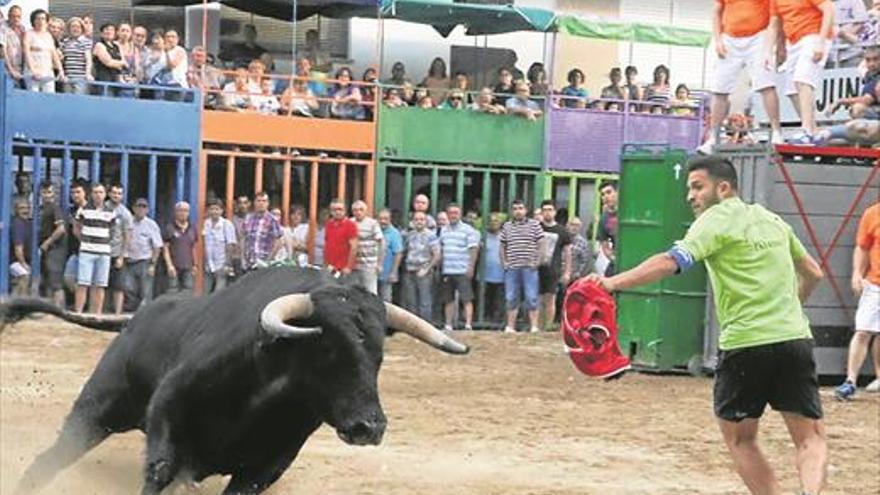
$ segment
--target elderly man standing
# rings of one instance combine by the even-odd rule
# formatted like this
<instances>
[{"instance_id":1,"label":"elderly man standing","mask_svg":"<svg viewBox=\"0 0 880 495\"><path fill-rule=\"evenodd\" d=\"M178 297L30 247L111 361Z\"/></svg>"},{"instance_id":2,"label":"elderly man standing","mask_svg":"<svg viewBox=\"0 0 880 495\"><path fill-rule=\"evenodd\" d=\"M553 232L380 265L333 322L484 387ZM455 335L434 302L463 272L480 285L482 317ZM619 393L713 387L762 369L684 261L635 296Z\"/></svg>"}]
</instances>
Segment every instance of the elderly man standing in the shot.
<instances>
[{"instance_id":1,"label":"elderly man standing","mask_svg":"<svg viewBox=\"0 0 880 495\"><path fill-rule=\"evenodd\" d=\"M380 295L384 301L391 302L393 297L393 288L399 279L399 270L403 254L403 241L400 233L391 222L391 212L388 208L384 208L379 212L378 219L384 238L385 251L379 280Z\"/></svg>"},{"instance_id":2,"label":"elderly man standing","mask_svg":"<svg viewBox=\"0 0 880 495\"><path fill-rule=\"evenodd\" d=\"M144 198L138 198L134 204L134 215L132 221L131 240L128 246L127 259L127 278L130 290L139 298L141 306L150 302L153 298L154 280L157 261L162 251L163 243L161 231L157 223L147 216L149 209L149 202Z\"/></svg>"},{"instance_id":3,"label":"elderly man standing","mask_svg":"<svg viewBox=\"0 0 880 495\"><path fill-rule=\"evenodd\" d=\"M117 220L111 232L111 264L109 282L112 293L114 310L115 314L121 314L123 309L125 291L126 287L124 257L127 251L130 240L133 219L132 214L123 203L123 188L121 184L113 184L110 188L106 205L113 210Z\"/></svg>"},{"instance_id":4,"label":"elderly man standing","mask_svg":"<svg viewBox=\"0 0 880 495\"><path fill-rule=\"evenodd\" d=\"M378 275L383 265L384 251L384 237L378 222L367 214L367 204L359 199L352 204L353 220L357 226L358 234L357 262L355 272L361 285L374 294L378 294Z\"/></svg>"},{"instance_id":5,"label":"elderly man standing","mask_svg":"<svg viewBox=\"0 0 880 495\"><path fill-rule=\"evenodd\" d=\"M406 234L406 252L404 286L403 290L405 306L427 321L431 321L433 302L433 277L434 269L440 262L440 245L434 229L427 228L426 213L418 211L413 214L412 220L414 227Z\"/></svg>"},{"instance_id":6,"label":"elderly man standing","mask_svg":"<svg viewBox=\"0 0 880 495\"><path fill-rule=\"evenodd\" d=\"M436 230L438 226L436 220L429 214L430 200L426 194L417 194L413 199L412 204L413 210L410 215L411 219L409 223L409 228L413 229L414 225L412 218L416 212L420 212L425 213L427 229Z\"/></svg>"},{"instance_id":7,"label":"elderly man standing","mask_svg":"<svg viewBox=\"0 0 880 495\"><path fill-rule=\"evenodd\" d=\"M269 198L267 193L259 192L255 195L254 204L254 211L248 215L244 225L244 266L247 271L267 266L274 258L281 247L283 234L281 225L269 210Z\"/></svg>"},{"instance_id":8,"label":"elderly man standing","mask_svg":"<svg viewBox=\"0 0 880 495\"><path fill-rule=\"evenodd\" d=\"M475 272L475 266L479 250L480 234L472 227L461 220L461 206L451 202L447 207L446 212L450 223L442 228L440 234L440 241L442 252L442 284L443 298L445 305L445 331L452 331L456 305L456 293L464 307L465 325L464 330L472 330L473 312L473 292L472 283Z\"/></svg>"},{"instance_id":9,"label":"elderly man standing","mask_svg":"<svg viewBox=\"0 0 880 495\"><path fill-rule=\"evenodd\" d=\"M169 283L168 288L169 292L184 293L191 293L193 287L196 254L195 250L197 238L196 228L192 226L189 220L190 212L190 205L182 200L175 205L174 221L166 226L163 233L164 247L164 255Z\"/></svg>"}]
</instances>

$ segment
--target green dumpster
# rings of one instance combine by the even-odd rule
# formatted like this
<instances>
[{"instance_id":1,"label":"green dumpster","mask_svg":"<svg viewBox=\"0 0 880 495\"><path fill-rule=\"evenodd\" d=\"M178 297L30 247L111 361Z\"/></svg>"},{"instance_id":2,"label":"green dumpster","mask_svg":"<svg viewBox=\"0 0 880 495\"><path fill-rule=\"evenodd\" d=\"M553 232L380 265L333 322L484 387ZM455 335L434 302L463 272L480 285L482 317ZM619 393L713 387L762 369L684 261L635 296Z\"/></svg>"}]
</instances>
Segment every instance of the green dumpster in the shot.
<instances>
[{"instance_id":1,"label":"green dumpster","mask_svg":"<svg viewBox=\"0 0 880 495\"><path fill-rule=\"evenodd\" d=\"M623 350L629 355L636 369L659 371L687 370L695 375L701 371L707 282L705 267L701 264L685 274L668 278L657 283L619 292L618 299L619 339ZM681 240L695 217L686 202L687 156L685 151L664 146L642 146L626 145L623 150L621 168L618 241L616 251L619 272L632 268L652 255L669 249L676 240Z\"/></svg>"}]
</instances>

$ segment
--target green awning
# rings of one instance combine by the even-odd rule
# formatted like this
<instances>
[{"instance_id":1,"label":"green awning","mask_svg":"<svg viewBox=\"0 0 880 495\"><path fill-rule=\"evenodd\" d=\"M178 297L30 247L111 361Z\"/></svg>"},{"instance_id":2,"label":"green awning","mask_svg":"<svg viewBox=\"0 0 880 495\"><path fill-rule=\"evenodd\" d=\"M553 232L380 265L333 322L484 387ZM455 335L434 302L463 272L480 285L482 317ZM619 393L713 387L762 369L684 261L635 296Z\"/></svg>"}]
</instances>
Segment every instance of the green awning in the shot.
<instances>
[{"instance_id":1,"label":"green awning","mask_svg":"<svg viewBox=\"0 0 880 495\"><path fill-rule=\"evenodd\" d=\"M441 35L446 36L457 26L461 25L465 26L467 35L483 35L498 34L519 31L533 31L544 32L554 29L556 13L545 9L507 5L496 5L455 3L450 0L385 0L383 16L387 19L394 19L408 22L432 25Z\"/></svg>"},{"instance_id":2,"label":"green awning","mask_svg":"<svg viewBox=\"0 0 880 495\"><path fill-rule=\"evenodd\" d=\"M712 40L712 33L702 30L616 21L594 20L570 16L559 16L556 21L559 31L574 36L599 39L661 44L665 45L706 48Z\"/></svg>"}]
</instances>

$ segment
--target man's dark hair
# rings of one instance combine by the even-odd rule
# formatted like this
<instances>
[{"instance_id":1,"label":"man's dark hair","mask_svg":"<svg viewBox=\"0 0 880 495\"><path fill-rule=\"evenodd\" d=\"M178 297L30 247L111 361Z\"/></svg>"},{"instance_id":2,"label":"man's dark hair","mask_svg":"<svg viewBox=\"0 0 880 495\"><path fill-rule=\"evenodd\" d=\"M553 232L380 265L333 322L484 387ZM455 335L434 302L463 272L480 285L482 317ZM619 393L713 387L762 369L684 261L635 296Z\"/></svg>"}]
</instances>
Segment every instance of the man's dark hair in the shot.
<instances>
[{"instance_id":1,"label":"man's dark hair","mask_svg":"<svg viewBox=\"0 0 880 495\"><path fill-rule=\"evenodd\" d=\"M609 181L605 181L600 184L599 190L600 192L607 187L610 187L616 191L618 190L618 187L617 182Z\"/></svg>"},{"instance_id":2,"label":"man's dark hair","mask_svg":"<svg viewBox=\"0 0 880 495\"><path fill-rule=\"evenodd\" d=\"M95 182L91 184L89 193L92 189L93 190L98 187L101 187L105 189L105 192L107 189L102 182Z\"/></svg>"},{"instance_id":3,"label":"man's dark hair","mask_svg":"<svg viewBox=\"0 0 880 495\"><path fill-rule=\"evenodd\" d=\"M112 27L115 29L116 29L116 25L113 23L111 23L107 22L100 25L99 30L99 32L103 32L105 28Z\"/></svg>"},{"instance_id":4,"label":"man's dark hair","mask_svg":"<svg viewBox=\"0 0 880 495\"><path fill-rule=\"evenodd\" d=\"M521 205L525 206L525 204L523 200L519 198L515 198L511 203L511 206Z\"/></svg>"},{"instance_id":5,"label":"man's dark hair","mask_svg":"<svg viewBox=\"0 0 880 495\"><path fill-rule=\"evenodd\" d=\"M552 206L556 209L556 205L553 199L546 199L541 202L541 206L542 208L545 206Z\"/></svg>"},{"instance_id":6,"label":"man's dark hair","mask_svg":"<svg viewBox=\"0 0 880 495\"><path fill-rule=\"evenodd\" d=\"M114 189L114 188L124 191L124 188L122 184L118 182L114 182L109 185L110 189Z\"/></svg>"},{"instance_id":7,"label":"man's dark hair","mask_svg":"<svg viewBox=\"0 0 880 495\"><path fill-rule=\"evenodd\" d=\"M71 183L70 190L72 190L78 188L83 189L84 192L88 193L88 184L85 183L80 180L76 180Z\"/></svg>"},{"instance_id":8,"label":"man's dark hair","mask_svg":"<svg viewBox=\"0 0 880 495\"><path fill-rule=\"evenodd\" d=\"M451 202L447 204L445 209L454 208L462 209L461 208L461 207L458 203L454 202Z\"/></svg>"},{"instance_id":9,"label":"man's dark hair","mask_svg":"<svg viewBox=\"0 0 880 495\"><path fill-rule=\"evenodd\" d=\"M630 65L625 68L625 73L626 75L633 74L637 74L638 72L637 68L634 66Z\"/></svg>"},{"instance_id":10,"label":"man's dark hair","mask_svg":"<svg viewBox=\"0 0 880 495\"><path fill-rule=\"evenodd\" d=\"M738 179L736 169L730 160L721 156L715 155L695 158L689 161L688 166L688 172L703 170L716 182L723 181L728 182L733 190L738 190Z\"/></svg>"},{"instance_id":11,"label":"man's dark hair","mask_svg":"<svg viewBox=\"0 0 880 495\"><path fill-rule=\"evenodd\" d=\"M213 197L214 198L209 198L206 203L206 207L219 206L217 207L223 208L223 202L219 198Z\"/></svg>"},{"instance_id":12,"label":"man's dark hair","mask_svg":"<svg viewBox=\"0 0 880 495\"><path fill-rule=\"evenodd\" d=\"M43 180L40 184L40 190L47 190L53 188L54 186L51 182L47 180Z\"/></svg>"}]
</instances>

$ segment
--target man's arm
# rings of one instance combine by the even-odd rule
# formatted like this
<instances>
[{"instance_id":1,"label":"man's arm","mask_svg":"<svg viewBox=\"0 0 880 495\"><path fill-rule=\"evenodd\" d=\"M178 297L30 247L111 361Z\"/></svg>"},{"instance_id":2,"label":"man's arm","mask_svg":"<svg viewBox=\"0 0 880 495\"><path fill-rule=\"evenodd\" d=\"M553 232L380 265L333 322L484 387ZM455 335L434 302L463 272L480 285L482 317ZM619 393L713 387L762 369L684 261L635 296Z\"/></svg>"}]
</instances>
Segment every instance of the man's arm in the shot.
<instances>
[{"instance_id":1,"label":"man's arm","mask_svg":"<svg viewBox=\"0 0 880 495\"><path fill-rule=\"evenodd\" d=\"M802 305L807 300L820 281L824 278L824 274L821 268L814 258L808 254L806 254L794 262L796 271L798 276L799 286L799 299Z\"/></svg>"},{"instance_id":2,"label":"man's arm","mask_svg":"<svg viewBox=\"0 0 880 495\"><path fill-rule=\"evenodd\" d=\"M835 12L833 3L829 0L825 1L817 7L822 11L823 17L818 39L814 48L814 53L812 58L813 62L817 63L821 61L827 51L832 39L832 30L834 27Z\"/></svg>"},{"instance_id":3,"label":"man's arm","mask_svg":"<svg viewBox=\"0 0 880 495\"><path fill-rule=\"evenodd\" d=\"M176 277L176 270L173 263L172 256L170 250L170 243L165 243L163 247L163 256L165 261L168 274L172 277Z\"/></svg>"},{"instance_id":4,"label":"man's arm","mask_svg":"<svg viewBox=\"0 0 880 495\"><path fill-rule=\"evenodd\" d=\"M44 251L48 251L57 240L64 236L65 232L65 222L62 220L57 220L55 228L48 238L44 240L40 247Z\"/></svg>"},{"instance_id":5,"label":"man's arm","mask_svg":"<svg viewBox=\"0 0 880 495\"><path fill-rule=\"evenodd\" d=\"M342 269L343 273L350 273L356 265L357 254L359 246L359 237L355 234L349 241L350 251L348 260L345 267Z\"/></svg>"},{"instance_id":6,"label":"man's arm","mask_svg":"<svg viewBox=\"0 0 880 495\"><path fill-rule=\"evenodd\" d=\"M563 247L563 268L562 281L565 286L569 283L571 279L572 267L572 245L570 243Z\"/></svg>"},{"instance_id":7,"label":"man's arm","mask_svg":"<svg viewBox=\"0 0 880 495\"><path fill-rule=\"evenodd\" d=\"M780 65L783 61L779 59L780 52L784 52L784 45L781 40L783 34L781 27L781 20L778 15L771 12L771 16L766 33L764 48L765 67L770 70L776 70L772 63L774 52L777 54L776 65Z\"/></svg>"},{"instance_id":8,"label":"man's arm","mask_svg":"<svg viewBox=\"0 0 880 495\"><path fill-rule=\"evenodd\" d=\"M501 265L504 270L507 270L507 256L506 252L507 244L506 242L501 242L501 248L499 249Z\"/></svg>"},{"instance_id":9,"label":"man's arm","mask_svg":"<svg viewBox=\"0 0 880 495\"><path fill-rule=\"evenodd\" d=\"M679 270L679 265L670 253L659 253L649 258L634 268L609 278L604 278L595 274L589 276L589 280L599 281L605 289L611 292L652 283L673 275Z\"/></svg>"},{"instance_id":10,"label":"man's arm","mask_svg":"<svg viewBox=\"0 0 880 495\"><path fill-rule=\"evenodd\" d=\"M857 245L854 249L853 258L853 264L851 286L856 297L860 296L863 289L863 281L869 266L869 251Z\"/></svg>"},{"instance_id":11,"label":"man's arm","mask_svg":"<svg viewBox=\"0 0 880 495\"><path fill-rule=\"evenodd\" d=\"M385 241L384 236L379 228L377 222L376 227L376 232L375 237L377 244L377 263L376 268L377 274L381 272L384 265L385 249Z\"/></svg>"},{"instance_id":12,"label":"man's arm","mask_svg":"<svg viewBox=\"0 0 880 495\"><path fill-rule=\"evenodd\" d=\"M725 58L727 54L727 51L722 39L722 19L724 7L723 1L715 0L715 5L713 11L713 33L715 41L715 49L719 58Z\"/></svg>"}]
</instances>

